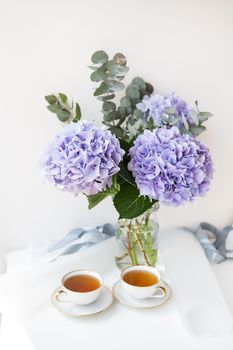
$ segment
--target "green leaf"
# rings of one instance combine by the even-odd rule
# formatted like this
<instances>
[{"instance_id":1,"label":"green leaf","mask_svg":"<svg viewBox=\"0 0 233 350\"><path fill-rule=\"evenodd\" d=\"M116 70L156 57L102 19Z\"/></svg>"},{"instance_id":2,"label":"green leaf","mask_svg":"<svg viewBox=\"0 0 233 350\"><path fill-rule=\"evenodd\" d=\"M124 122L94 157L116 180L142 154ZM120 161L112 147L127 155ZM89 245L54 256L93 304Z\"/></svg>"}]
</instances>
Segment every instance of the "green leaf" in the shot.
<instances>
[{"instance_id":1,"label":"green leaf","mask_svg":"<svg viewBox=\"0 0 233 350\"><path fill-rule=\"evenodd\" d=\"M138 119L142 118L144 114L141 110L136 109L133 111L133 115Z\"/></svg>"},{"instance_id":2,"label":"green leaf","mask_svg":"<svg viewBox=\"0 0 233 350\"><path fill-rule=\"evenodd\" d=\"M122 90L125 87L123 83L122 85L122 83L115 80L106 80L105 83L108 87L111 92L118 91Z\"/></svg>"},{"instance_id":3,"label":"green leaf","mask_svg":"<svg viewBox=\"0 0 233 350\"><path fill-rule=\"evenodd\" d=\"M119 214L119 219L124 218L131 219L136 217L144 213L147 209L151 208L156 201L154 200L150 201L149 197L145 196L140 196L139 191L137 188L127 183L122 186L121 187L120 191L116 194L113 201L115 207Z\"/></svg>"},{"instance_id":4,"label":"green leaf","mask_svg":"<svg viewBox=\"0 0 233 350\"><path fill-rule=\"evenodd\" d=\"M118 110L122 117L125 117L127 114L127 112L125 108L120 106L119 108L118 106Z\"/></svg>"},{"instance_id":5,"label":"green leaf","mask_svg":"<svg viewBox=\"0 0 233 350\"><path fill-rule=\"evenodd\" d=\"M132 85L132 84L128 86L126 90L126 96L131 99L139 99L140 97L140 93L139 89L137 85Z\"/></svg>"},{"instance_id":6,"label":"green leaf","mask_svg":"<svg viewBox=\"0 0 233 350\"><path fill-rule=\"evenodd\" d=\"M116 75L122 71L123 71L125 67L116 63L112 60L110 60L107 64L107 70L108 70L110 74L115 76Z\"/></svg>"},{"instance_id":7,"label":"green leaf","mask_svg":"<svg viewBox=\"0 0 233 350\"><path fill-rule=\"evenodd\" d=\"M75 114L75 118L74 119L75 121L79 121L81 118L81 111L80 107L78 103L76 103Z\"/></svg>"},{"instance_id":8,"label":"green leaf","mask_svg":"<svg viewBox=\"0 0 233 350\"><path fill-rule=\"evenodd\" d=\"M138 86L140 90L146 90L146 84L143 79L139 78L140 77L135 77L132 81L133 86L134 85L137 85Z\"/></svg>"},{"instance_id":9,"label":"green leaf","mask_svg":"<svg viewBox=\"0 0 233 350\"><path fill-rule=\"evenodd\" d=\"M146 92L150 95L153 93L154 89L152 85L148 83L146 83Z\"/></svg>"},{"instance_id":10,"label":"green leaf","mask_svg":"<svg viewBox=\"0 0 233 350\"><path fill-rule=\"evenodd\" d=\"M129 69L129 67L123 66L121 66L121 70L119 71L120 72L115 75L118 77L122 77L122 78L128 73Z\"/></svg>"},{"instance_id":11,"label":"green leaf","mask_svg":"<svg viewBox=\"0 0 233 350\"><path fill-rule=\"evenodd\" d=\"M130 107L131 107L131 102L129 98L127 97L123 97L122 99L121 97L120 104L121 106L125 108Z\"/></svg>"},{"instance_id":12,"label":"green leaf","mask_svg":"<svg viewBox=\"0 0 233 350\"><path fill-rule=\"evenodd\" d=\"M89 204L88 208L91 209L94 207L107 197L111 195L115 195L118 191L118 187L117 176L116 174L112 176L112 186L107 188L105 191L98 192L97 194L87 196L87 197Z\"/></svg>"},{"instance_id":13,"label":"green leaf","mask_svg":"<svg viewBox=\"0 0 233 350\"><path fill-rule=\"evenodd\" d=\"M143 96L145 96L146 92L146 84L143 79L142 79L138 77L137 77L133 79L132 82L133 85L137 85L139 89L140 93L140 97L142 100Z\"/></svg>"},{"instance_id":14,"label":"green leaf","mask_svg":"<svg viewBox=\"0 0 233 350\"><path fill-rule=\"evenodd\" d=\"M195 100L195 105L198 112L200 112L198 102L199 101Z\"/></svg>"},{"instance_id":15,"label":"green leaf","mask_svg":"<svg viewBox=\"0 0 233 350\"><path fill-rule=\"evenodd\" d=\"M105 101L113 99L115 96L115 94L108 94L110 95L102 96L98 96L97 99L103 101Z\"/></svg>"},{"instance_id":16,"label":"green leaf","mask_svg":"<svg viewBox=\"0 0 233 350\"><path fill-rule=\"evenodd\" d=\"M67 96L65 94L61 93L58 94L62 102L65 103L67 102Z\"/></svg>"},{"instance_id":17,"label":"green leaf","mask_svg":"<svg viewBox=\"0 0 233 350\"><path fill-rule=\"evenodd\" d=\"M89 203L88 208L91 209L93 208L110 195L111 195L111 193L107 191L104 191L100 192L96 193L98 194L87 196L88 202Z\"/></svg>"},{"instance_id":18,"label":"green leaf","mask_svg":"<svg viewBox=\"0 0 233 350\"><path fill-rule=\"evenodd\" d=\"M104 116L105 121L108 122L115 120L121 119L121 114L117 111L109 111L111 112L107 112Z\"/></svg>"},{"instance_id":19,"label":"green leaf","mask_svg":"<svg viewBox=\"0 0 233 350\"><path fill-rule=\"evenodd\" d=\"M131 116L129 116L127 122L128 120L128 124L132 126L135 124L135 119Z\"/></svg>"},{"instance_id":20,"label":"green leaf","mask_svg":"<svg viewBox=\"0 0 233 350\"><path fill-rule=\"evenodd\" d=\"M187 131L189 130L189 125L183 113L182 114L182 119L184 126Z\"/></svg>"},{"instance_id":21,"label":"green leaf","mask_svg":"<svg viewBox=\"0 0 233 350\"><path fill-rule=\"evenodd\" d=\"M173 115L176 114L176 109L174 107L170 106L171 107L167 107L165 110L165 113L169 115Z\"/></svg>"},{"instance_id":22,"label":"green leaf","mask_svg":"<svg viewBox=\"0 0 233 350\"><path fill-rule=\"evenodd\" d=\"M120 171L118 173L119 176L121 177L127 182L136 187L135 181L133 176L131 172L129 171L127 167L127 164L124 160L122 163L121 161L120 167Z\"/></svg>"},{"instance_id":23,"label":"green leaf","mask_svg":"<svg viewBox=\"0 0 233 350\"><path fill-rule=\"evenodd\" d=\"M119 139L120 138L123 137L124 133L123 129L119 126L111 126L110 130L112 134L116 135Z\"/></svg>"},{"instance_id":24,"label":"green leaf","mask_svg":"<svg viewBox=\"0 0 233 350\"><path fill-rule=\"evenodd\" d=\"M107 69L110 77L117 77L118 79L122 79L128 73L129 69L128 67L117 64L112 61L109 61L107 64Z\"/></svg>"},{"instance_id":25,"label":"green leaf","mask_svg":"<svg viewBox=\"0 0 233 350\"><path fill-rule=\"evenodd\" d=\"M109 193L102 191L104 192L100 192L94 195L87 196L88 202L89 203L88 208L91 209L97 205L103 200L110 195Z\"/></svg>"},{"instance_id":26,"label":"green leaf","mask_svg":"<svg viewBox=\"0 0 233 350\"><path fill-rule=\"evenodd\" d=\"M199 126L195 126L197 125L193 124L189 126L189 129L192 134L196 136L197 136L202 133L202 132L206 130L206 127L201 125Z\"/></svg>"},{"instance_id":27,"label":"green leaf","mask_svg":"<svg viewBox=\"0 0 233 350\"><path fill-rule=\"evenodd\" d=\"M92 55L91 60L94 64L97 64L102 63L102 64L108 61L108 56L104 51L100 50L101 51L97 51Z\"/></svg>"},{"instance_id":28,"label":"green leaf","mask_svg":"<svg viewBox=\"0 0 233 350\"><path fill-rule=\"evenodd\" d=\"M156 126L155 125L154 121L152 117L151 116L148 120L147 126L149 130L153 131L153 128L154 130Z\"/></svg>"},{"instance_id":29,"label":"green leaf","mask_svg":"<svg viewBox=\"0 0 233 350\"><path fill-rule=\"evenodd\" d=\"M180 119L179 117L174 117L173 119L169 120L169 125L176 125Z\"/></svg>"},{"instance_id":30,"label":"green leaf","mask_svg":"<svg viewBox=\"0 0 233 350\"><path fill-rule=\"evenodd\" d=\"M95 90L94 95L94 96L98 96L108 92L110 91L108 85L107 86L106 81L103 81L97 89Z\"/></svg>"},{"instance_id":31,"label":"green leaf","mask_svg":"<svg viewBox=\"0 0 233 350\"><path fill-rule=\"evenodd\" d=\"M123 66L125 66L127 62L126 57L121 53L116 53L113 58L113 62L117 64L119 64Z\"/></svg>"},{"instance_id":32,"label":"green leaf","mask_svg":"<svg viewBox=\"0 0 233 350\"><path fill-rule=\"evenodd\" d=\"M116 110L116 104L114 102L108 101L104 101L103 106L103 111L111 111Z\"/></svg>"},{"instance_id":33,"label":"green leaf","mask_svg":"<svg viewBox=\"0 0 233 350\"><path fill-rule=\"evenodd\" d=\"M99 69L95 71L91 74L91 80L95 82L97 82L105 80L107 77L107 75L103 70Z\"/></svg>"},{"instance_id":34,"label":"green leaf","mask_svg":"<svg viewBox=\"0 0 233 350\"><path fill-rule=\"evenodd\" d=\"M124 110L126 110L126 114L129 115L131 115L133 110L132 107L128 107Z\"/></svg>"},{"instance_id":35,"label":"green leaf","mask_svg":"<svg viewBox=\"0 0 233 350\"><path fill-rule=\"evenodd\" d=\"M56 113L62 108L58 106L56 102L55 104L52 104L46 107L53 113Z\"/></svg>"},{"instance_id":36,"label":"green leaf","mask_svg":"<svg viewBox=\"0 0 233 350\"><path fill-rule=\"evenodd\" d=\"M57 112L57 116L60 121L63 122L67 121L69 119L70 115L71 114L67 111L63 110L58 110Z\"/></svg>"},{"instance_id":37,"label":"green leaf","mask_svg":"<svg viewBox=\"0 0 233 350\"><path fill-rule=\"evenodd\" d=\"M126 156L128 153L129 149L133 146L133 142L128 142L122 139L119 140L121 148L126 152Z\"/></svg>"},{"instance_id":38,"label":"green leaf","mask_svg":"<svg viewBox=\"0 0 233 350\"><path fill-rule=\"evenodd\" d=\"M197 125L198 127L199 123L198 114L196 110L192 109L194 110L190 110L189 113L190 118L193 124Z\"/></svg>"},{"instance_id":39,"label":"green leaf","mask_svg":"<svg viewBox=\"0 0 233 350\"><path fill-rule=\"evenodd\" d=\"M96 66L89 66L87 67L94 71L98 70L99 68Z\"/></svg>"},{"instance_id":40,"label":"green leaf","mask_svg":"<svg viewBox=\"0 0 233 350\"><path fill-rule=\"evenodd\" d=\"M57 100L56 96L54 95L49 95L45 96L46 101L50 104L54 104Z\"/></svg>"},{"instance_id":41,"label":"green leaf","mask_svg":"<svg viewBox=\"0 0 233 350\"><path fill-rule=\"evenodd\" d=\"M198 115L198 119L200 123L205 122L209 118L213 116L213 114L209 112L199 112Z\"/></svg>"}]
</instances>

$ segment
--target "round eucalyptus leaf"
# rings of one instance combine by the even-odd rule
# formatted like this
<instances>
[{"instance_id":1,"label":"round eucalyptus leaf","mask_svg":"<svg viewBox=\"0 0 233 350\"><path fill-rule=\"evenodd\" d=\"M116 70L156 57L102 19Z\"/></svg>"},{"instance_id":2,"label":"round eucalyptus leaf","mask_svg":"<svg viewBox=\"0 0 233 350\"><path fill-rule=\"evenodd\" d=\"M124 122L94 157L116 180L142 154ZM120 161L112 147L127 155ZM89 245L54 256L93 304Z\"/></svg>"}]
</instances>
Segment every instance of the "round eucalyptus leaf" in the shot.
<instances>
[{"instance_id":1,"label":"round eucalyptus leaf","mask_svg":"<svg viewBox=\"0 0 233 350\"><path fill-rule=\"evenodd\" d=\"M131 107L131 102L129 98L127 97L123 97L122 99L121 97L120 104L121 106L127 108L127 107Z\"/></svg>"},{"instance_id":2,"label":"round eucalyptus leaf","mask_svg":"<svg viewBox=\"0 0 233 350\"><path fill-rule=\"evenodd\" d=\"M122 117L125 117L127 114L126 109L124 107L120 106L119 108L118 106L118 110Z\"/></svg>"},{"instance_id":3,"label":"round eucalyptus leaf","mask_svg":"<svg viewBox=\"0 0 233 350\"><path fill-rule=\"evenodd\" d=\"M135 109L133 112L133 114L137 119L142 118L144 114L141 110Z\"/></svg>"},{"instance_id":4,"label":"round eucalyptus leaf","mask_svg":"<svg viewBox=\"0 0 233 350\"><path fill-rule=\"evenodd\" d=\"M131 125L133 125L135 122L134 118L131 116L128 118L128 123Z\"/></svg>"},{"instance_id":5,"label":"round eucalyptus leaf","mask_svg":"<svg viewBox=\"0 0 233 350\"><path fill-rule=\"evenodd\" d=\"M124 133L123 129L121 127L117 126L112 126L110 129L110 131L118 137L121 138L119 137L123 137Z\"/></svg>"},{"instance_id":6,"label":"round eucalyptus leaf","mask_svg":"<svg viewBox=\"0 0 233 350\"><path fill-rule=\"evenodd\" d=\"M137 85L139 88L140 94L140 98L144 98L142 97L145 96L146 92L146 84L142 78L137 77L133 79L132 82L133 85Z\"/></svg>"},{"instance_id":7,"label":"round eucalyptus leaf","mask_svg":"<svg viewBox=\"0 0 233 350\"><path fill-rule=\"evenodd\" d=\"M153 86L151 84L147 83L146 84L146 91L148 94L152 94L154 90Z\"/></svg>"},{"instance_id":8,"label":"round eucalyptus leaf","mask_svg":"<svg viewBox=\"0 0 233 350\"><path fill-rule=\"evenodd\" d=\"M107 78L107 74L103 71L100 69L99 69L95 71L91 74L91 80L97 82L105 80Z\"/></svg>"},{"instance_id":9,"label":"round eucalyptus leaf","mask_svg":"<svg viewBox=\"0 0 233 350\"><path fill-rule=\"evenodd\" d=\"M126 108L127 115L133 114L132 113L133 109L132 108L131 106L130 106Z\"/></svg>"},{"instance_id":10,"label":"round eucalyptus leaf","mask_svg":"<svg viewBox=\"0 0 233 350\"><path fill-rule=\"evenodd\" d=\"M123 83L122 85L122 83L115 80L106 80L105 83L106 83L108 87L111 92L118 91L122 90L125 87Z\"/></svg>"},{"instance_id":11,"label":"round eucalyptus leaf","mask_svg":"<svg viewBox=\"0 0 233 350\"><path fill-rule=\"evenodd\" d=\"M92 55L91 60L94 64L97 64L102 63L102 64L108 61L108 56L104 51L100 50L101 51L97 51Z\"/></svg>"},{"instance_id":12,"label":"round eucalyptus leaf","mask_svg":"<svg viewBox=\"0 0 233 350\"><path fill-rule=\"evenodd\" d=\"M121 53L116 53L113 58L114 63L122 65L126 65L127 61L126 57Z\"/></svg>"},{"instance_id":13,"label":"round eucalyptus leaf","mask_svg":"<svg viewBox=\"0 0 233 350\"><path fill-rule=\"evenodd\" d=\"M104 120L107 122L113 121L114 120L121 119L121 114L117 111L111 111L104 114Z\"/></svg>"},{"instance_id":14,"label":"round eucalyptus leaf","mask_svg":"<svg viewBox=\"0 0 233 350\"><path fill-rule=\"evenodd\" d=\"M128 73L129 69L129 67L123 66L121 66L121 70L120 71L117 75L117 77L121 77L124 78L124 76Z\"/></svg>"},{"instance_id":15,"label":"round eucalyptus leaf","mask_svg":"<svg viewBox=\"0 0 233 350\"><path fill-rule=\"evenodd\" d=\"M108 101L104 101L103 106L103 111L109 111L116 110L116 104L114 102Z\"/></svg>"},{"instance_id":16,"label":"round eucalyptus leaf","mask_svg":"<svg viewBox=\"0 0 233 350\"><path fill-rule=\"evenodd\" d=\"M97 89L95 90L94 95L94 96L98 96L103 94L109 92L109 88L107 84L106 85L106 81L103 81Z\"/></svg>"},{"instance_id":17,"label":"round eucalyptus leaf","mask_svg":"<svg viewBox=\"0 0 233 350\"><path fill-rule=\"evenodd\" d=\"M115 76L117 74L121 72L123 67L121 65L117 64L112 60L111 60L107 62L107 69L111 75Z\"/></svg>"},{"instance_id":18,"label":"round eucalyptus leaf","mask_svg":"<svg viewBox=\"0 0 233 350\"><path fill-rule=\"evenodd\" d=\"M131 84L127 87L126 92L126 96L131 99L138 99L140 98L140 94L139 87L136 85Z\"/></svg>"},{"instance_id":19,"label":"round eucalyptus leaf","mask_svg":"<svg viewBox=\"0 0 233 350\"><path fill-rule=\"evenodd\" d=\"M136 108L137 105L140 101L141 103L141 98L132 98L130 99L131 101L131 106L135 108Z\"/></svg>"},{"instance_id":20,"label":"round eucalyptus leaf","mask_svg":"<svg viewBox=\"0 0 233 350\"><path fill-rule=\"evenodd\" d=\"M142 88L142 90L146 90L146 84L142 78L136 77L132 80L132 84L135 85L137 85L141 91Z\"/></svg>"}]
</instances>

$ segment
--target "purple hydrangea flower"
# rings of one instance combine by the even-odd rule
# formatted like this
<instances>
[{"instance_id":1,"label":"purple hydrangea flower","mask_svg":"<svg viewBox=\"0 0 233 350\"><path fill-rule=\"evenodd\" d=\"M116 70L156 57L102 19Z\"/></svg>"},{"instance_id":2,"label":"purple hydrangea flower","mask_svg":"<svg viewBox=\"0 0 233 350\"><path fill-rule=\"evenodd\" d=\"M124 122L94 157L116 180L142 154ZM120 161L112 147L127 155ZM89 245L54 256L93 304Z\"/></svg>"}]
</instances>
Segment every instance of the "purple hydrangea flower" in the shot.
<instances>
[{"instance_id":1,"label":"purple hydrangea flower","mask_svg":"<svg viewBox=\"0 0 233 350\"><path fill-rule=\"evenodd\" d=\"M211 157L208 148L198 140L188 135L181 135L177 127L168 128L163 127L154 129L153 131L145 130L135 141L129 152L131 159L128 165L129 170L131 170L135 179L141 195L146 195L154 199L177 206L185 203L205 193L209 188L213 170Z\"/></svg>"},{"instance_id":2,"label":"purple hydrangea flower","mask_svg":"<svg viewBox=\"0 0 233 350\"><path fill-rule=\"evenodd\" d=\"M80 122L70 124L64 127L61 133L57 134L53 140L49 144L41 162L43 176L52 183L59 189L77 194L82 193L89 195L95 194L100 191L105 190L107 186L111 186L112 182L112 176L120 170L118 166L125 152L120 147L119 140L108 131L97 127L92 123L85 121Z\"/></svg>"},{"instance_id":3,"label":"purple hydrangea flower","mask_svg":"<svg viewBox=\"0 0 233 350\"><path fill-rule=\"evenodd\" d=\"M142 101L136 105L138 109L145 113L145 115L148 118L152 117L153 121L157 126L161 126L169 122L173 122L175 126L175 124L180 128L186 124L184 123L190 124L195 123L195 119L194 119L197 114L194 109L190 106L184 101L174 94L168 96L164 96L157 94L149 96L145 95Z\"/></svg>"}]
</instances>

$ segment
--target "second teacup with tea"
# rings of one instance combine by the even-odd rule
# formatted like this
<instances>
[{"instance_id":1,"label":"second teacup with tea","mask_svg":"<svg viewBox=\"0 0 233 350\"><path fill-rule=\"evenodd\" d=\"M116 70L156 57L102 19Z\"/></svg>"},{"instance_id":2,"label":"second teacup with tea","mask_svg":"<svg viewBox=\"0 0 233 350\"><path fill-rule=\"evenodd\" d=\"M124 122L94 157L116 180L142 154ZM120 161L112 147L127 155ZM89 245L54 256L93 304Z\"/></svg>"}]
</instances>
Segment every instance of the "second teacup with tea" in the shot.
<instances>
[{"instance_id":1,"label":"second teacup with tea","mask_svg":"<svg viewBox=\"0 0 233 350\"><path fill-rule=\"evenodd\" d=\"M166 292L165 288L160 278L160 273L156 268L147 266L132 266L122 271L121 278L122 286L127 293L134 298L138 299L142 299L150 297L164 297Z\"/></svg>"},{"instance_id":2,"label":"second teacup with tea","mask_svg":"<svg viewBox=\"0 0 233 350\"><path fill-rule=\"evenodd\" d=\"M99 273L94 271L84 270L75 270L64 275L62 279L62 285L61 289L57 294L57 300L59 301L60 294L65 293L69 299L66 301L71 301L79 305L86 305L91 303L95 301L101 293L103 284L103 280Z\"/></svg>"}]
</instances>

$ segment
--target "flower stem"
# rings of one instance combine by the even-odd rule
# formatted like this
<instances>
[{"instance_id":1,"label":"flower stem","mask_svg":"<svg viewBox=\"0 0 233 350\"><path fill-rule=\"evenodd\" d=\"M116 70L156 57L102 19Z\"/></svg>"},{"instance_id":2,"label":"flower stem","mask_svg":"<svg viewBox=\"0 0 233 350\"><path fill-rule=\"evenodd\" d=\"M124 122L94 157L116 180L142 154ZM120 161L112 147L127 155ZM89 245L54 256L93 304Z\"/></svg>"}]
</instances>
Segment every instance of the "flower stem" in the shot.
<instances>
[{"instance_id":1,"label":"flower stem","mask_svg":"<svg viewBox=\"0 0 233 350\"><path fill-rule=\"evenodd\" d=\"M131 224L129 224L128 227L127 235L128 241L128 251L133 265L137 265L137 260L136 260L132 250L130 233L131 229Z\"/></svg>"},{"instance_id":2,"label":"flower stem","mask_svg":"<svg viewBox=\"0 0 233 350\"><path fill-rule=\"evenodd\" d=\"M138 221L137 220L138 228L139 232L135 232L137 238L137 242L140 250L144 258L146 265L150 266L151 265L146 254L145 250L143 246L143 244L140 237L140 225Z\"/></svg>"}]
</instances>

